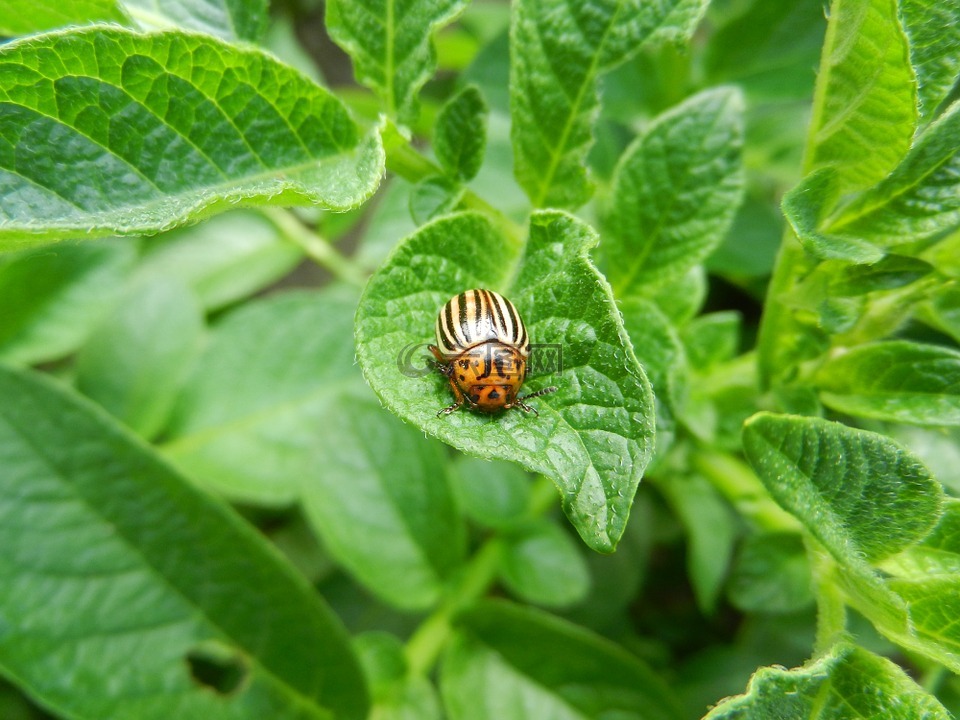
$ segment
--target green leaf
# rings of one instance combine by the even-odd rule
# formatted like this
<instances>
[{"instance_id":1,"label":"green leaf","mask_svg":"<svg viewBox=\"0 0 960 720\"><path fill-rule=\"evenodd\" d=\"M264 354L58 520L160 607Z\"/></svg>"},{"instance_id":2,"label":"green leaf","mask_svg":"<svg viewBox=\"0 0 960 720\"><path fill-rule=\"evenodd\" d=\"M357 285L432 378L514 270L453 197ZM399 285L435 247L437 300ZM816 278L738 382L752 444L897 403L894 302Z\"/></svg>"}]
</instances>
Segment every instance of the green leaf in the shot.
<instances>
[{"instance_id":1,"label":"green leaf","mask_svg":"<svg viewBox=\"0 0 960 720\"><path fill-rule=\"evenodd\" d=\"M853 297L874 292L882 292L899 289L918 281L931 274L935 270L929 263L918 258L890 254L873 264L865 265L842 265L838 268L832 269L829 290L830 296Z\"/></svg>"},{"instance_id":2,"label":"green leaf","mask_svg":"<svg viewBox=\"0 0 960 720\"><path fill-rule=\"evenodd\" d=\"M831 168L823 168L809 175L784 195L781 206L785 217L805 249L817 258L824 260L839 260L852 263L875 263L884 257L884 252L872 244L858 237L835 234L823 229L826 215L837 200L839 190L837 173Z\"/></svg>"},{"instance_id":3,"label":"green leaf","mask_svg":"<svg viewBox=\"0 0 960 720\"><path fill-rule=\"evenodd\" d=\"M297 500L302 476L309 474L316 457L306 449L314 445L320 417L338 410L339 396L357 387L357 377L352 370L353 350L348 336L353 297L342 288L325 294L291 293L243 306L217 323L177 405L163 450L184 472L236 501L280 506Z\"/></svg>"},{"instance_id":4,"label":"green leaf","mask_svg":"<svg viewBox=\"0 0 960 720\"><path fill-rule=\"evenodd\" d=\"M256 42L263 37L270 19L268 0L122 0L131 15L146 29L164 29L172 26L180 29L197 31L229 40L242 40Z\"/></svg>"},{"instance_id":5,"label":"green leaf","mask_svg":"<svg viewBox=\"0 0 960 720\"><path fill-rule=\"evenodd\" d=\"M923 132L900 163L879 183L865 192L840 212L838 217L831 221L830 232L864 240L886 248L912 243L923 243L937 240L960 225L960 114L960 102L953 105Z\"/></svg>"},{"instance_id":6,"label":"green leaf","mask_svg":"<svg viewBox=\"0 0 960 720\"><path fill-rule=\"evenodd\" d=\"M417 94L436 69L436 55L431 40L437 30L454 19L466 5L466 0L364 0L357 2L330 0L326 5L326 28L333 40L351 56L357 80L376 92L386 114L402 123L409 123L418 116Z\"/></svg>"},{"instance_id":7,"label":"green leaf","mask_svg":"<svg viewBox=\"0 0 960 720\"><path fill-rule=\"evenodd\" d=\"M166 233L146 241L138 268L151 273L175 275L188 284L207 311L217 310L267 287L289 273L303 259L303 251L293 243L281 236L276 226L259 211L239 210L217 216L199 224Z\"/></svg>"},{"instance_id":8,"label":"green leaf","mask_svg":"<svg viewBox=\"0 0 960 720\"><path fill-rule=\"evenodd\" d=\"M378 267L402 238L413 232L417 227L412 218L409 207L412 189L410 184L399 177L394 176L387 179L377 197L375 205L370 213L368 223L354 258L365 268L372 270Z\"/></svg>"},{"instance_id":9,"label":"green leaf","mask_svg":"<svg viewBox=\"0 0 960 720\"><path fill-rule=\"evenodd\" d=\"M884 562L884 568L898 576L910 579L921 579L935 575L960 575L960 501L948 500L944 505L943 512L937 525L929 535L919 544L914 545Z\"/></svg>"},{"instance_id":10,"label":"green leaf","mask_svg":"<svg viewBox=\"0 0 960 720\"><path fill-rule=\"evenodd\" d=\"M137 250L129 244L110 241L83 244L65 243L55 249L35 249L0 256L0 355L0 359L11 364L30 364L58 359L76 350L116 300L135 260Z\"/></svg>"},{"instance_id":11,"label":"green leaf","mask_svg":"<svg viewBox=\"0 0 960 720\"><path fill-rule=\"evenodd\" d=\"M650 381L657 399L675 408L683 405L687 393L688 369L685 348L677 331L655 302L640 296L631 296L619 302L624 324L638 359Z\"/></svg>"},{"instance_id":12,"label":"green leaf","mask_svg":"<svg viewBox=\"0 0 960 720\"><path fill-rule=\"evenodd\" d=\"M247 305L227 317L215 329L206 350L183 394L165 445L166 454L194 479L237 500L277 506L300 500L311 523L334 558L381 598L402 608L424 608L437 600L444 580L458 567L463 554L463 529L445 476L443 447L390 417L372 398L354 364L352 329L355 295L343 287L321 292L290 293Z\"/></svg>"},{"instance_id":13,"label":"green leaf","mask_svg":"<svg viewBox=\"0 0 960 720\"><path fill-rule=\"evenodd\" d=\"M522 259L518 248L502 237L482 215L467 213L441 218L425 226L401 243L369 281L356 316L357 357L367 380L387 408L421 430L473 455L510 460L552 479L561 492L564 511L590 548L611 552L623 532L633 495L653 450L653 400L648 383L629 346L608 286L587 258L588 249L598 242L594 230L561 211L534 213L529 238ZM514 410L493 418L464 410L440 418L436 412L451 403L450 390L441 375L409 377L398 371L398 358L426 356L438 312L451 296L477 286L498 290L513 301L523 318L533 343L541 345L524 389L531 392L555 384L559 391L536 402L539 417ZM562 372L551 360L562 360Z\"/></svg>"},{"instance_id":14,"label":"green leaf","mask_svg":"<svg viewBox=\"0 0 960 720\"><path fill-rule=\"evenodd\" d=\"M122 24L129 24L129 19L123 11L116 0L0 0L0 36L18 36L66 26L100 22L112 22Z\"/></svg>"},{"instance_id":15,"label":"green leaf","mask_svg":"<svg viewBox=\"0 0 960 720\"><path fill-rule=\"evenodd\" d=\"M923 538L936 523L940 513L943 494L940 486L918 459L904 448L884 436L819 419L759 413L745 423L743 437L747 458L776 501L800 520L812 534L842 563L851 568L863 567L863 560L875 561L894 554Z\"/></svg>"},{"instance_id":16,"label":"green leaf","mask_svg":"<svg viewBox=\"0 0 960 720\"><path fill-rule=\"evenodd\" d=\"M810 566L802 538L795 533L764 533L747 535L740 547L732 568L728 589L728 595L732 604L746 613L793 613L811 605L814 601Z\"/></svg>"},{"instance_id":17,"label":"green leaf","mask_svg":"<svg viewBox=\"0 0 960 720\"><path fill-rule=\"evenodd\" d=\"M99 27L27 38L0 47L0 104L5 122L0 132L0 249L79 235L85 237L156 232L242 203L313 204L340 210L357 206L373 193L383 171L383 153L376 132L364 139L340 102L307 79L258 50L227 44L208 36L169 32L144 35L116 28Z\"/></svg>"},{"instance_id":18,"label":"green leaf","mask_svg":"<svg viewBox=\"0 0 960 720\"><path fill-rule=\"evenodd\" d=\"M373 697L373 706L370 717L379 720L441 720L441 715L439 700L431 683L426 677L410 675L404 652L404 646L396 636L383 632L369 632L355 638L354 644L364 668Z\"/></svg>"},{"instance_id":19,"label":"green leaf","mask_svg":"<svg viewBox=\"0 0 960 720\"><path fill-rule=\"evenodd\" d=\"M443 664L440 688L450 720L525 720L529 718L561 718L572 720L607 717L629 720L674 720L681 715L672 694L660 678L637 658L616 645L579 627L542 612L501 602L488 601L460 615L455 623L459 633Z\"/></svg>"},{"instance_id":20,"label":"green leaf","mask_svg":"<svg viewBox=\"0 0 960 720\"><path fill-rule=\"evenodd\" d=\"M145 274L128 286L112 312L96 328L77 357L77 388L141 436L151 438L165 427L177 395L200 348L203 319L199 304L188 288L178 278Z\"/></svg>"},{"instance_id":21,"label":"green leaf","mask_svg":"<svg viewBox=\"0 0 960 720\"><path fill-rule=\"evenodd\" d=\"M956 341L960 342L960 286L955 282L942 285L933 292L929 304L930 311L938 328L949 334Z\"/></svg>"},{"instance_id":22,"label":"green leaf","mask_svg":"<svg viewBox=\"0 0 960 720\"><path fill-rule=\"evenodd\" d=\"M461 455L454 467L454 488L462 511L475 521L487 527L504 529L515 526L525 518L530 500L530 476L516 465L500 461L488 461Z\"/></svg>"},{"instance_id":23,"label":"green leaf","mask_svg":"<svg viewBox=\"0 0 960 720\"><path fill-rule=\"evenodd\" d=\"M657 38L680 40L690 37L707 4L701 0L667 0L653 4L639 0L604 0L588 3L554 3L543 0L521 0L513 4L511 32L510 103L516 176L534 206L572 208L584 204L592 192L584 163L592 141L592 128L599 111L597 77L633 56L643 44Z\"/></svg>"},{"instance_id":24,"label":"green leaf","mask_svg":"<svg viewBox=\"0 0 960 720\"><path fill-rule=\"evenodd\" d=\"M765 278L771 273L783 233L783 217L778 207L772 205L759 189L748 183L745 197L723 242L709 257L706 262L708 269L715 274L752 283L755 278ZM751 141L748 136L745 140L745 147L750 147Z\"/></svg>"},{"instance_id":25,"label":"green leaf","mask_svg":"<svg viewBox=\"0 0 960 720\"><path fill-rule=\"evenodd\" d=\"M828 217L837 197L836 173L828 169L812 174L784 197L783 210L801 241L816 257L841 259L857 263L874 263L882 257L883 249L907 245L922 246L940 239L960 226L960 206L957 177L960 170L960 154L957 150L960 133L960 103L955 103L943 116L926 128L898 165L880 182Z\"/></svg>"},{"instance_id":26,"label":"green leaf","mask_svg":"<svg viewBox=\"0 0 960 720\"><path fill-rule=\"evenodd\" d=\"M434 150L441 165L449 176L456 180L467 181L473 178L482 166L486 145L488 107L480 89L473 85L468 85L450 99L441 110L436 120L433 141Z\"/></svg>"},{"instance_id":27,"label":"green leaf","mask_svg":"<svg viewBox=\"0 0 960 720\"><path fill-rule=\"evenodd\" d=\"M658 117L647 131L625 151L615 171L612 191L612 205L606 222L611 232L602 247L607 257L611 282L621 295L632 285L652 285L678 278L707 257L720 243L729 229L742 197L743 178L740 159L743 101L739 92L728 87L704 91Z\"/></svg>"},{"instance_id":28,"label":"green leaf","mask_svg":"<svg viewBox=\"0 0 960 720\"><path fill-rule=\"evenodd\" d=\"M756 101L794 99L809 101L815 76L810 69L816 66L823 41L825 23L822 2L802 0L794 3L751 2L745 11L720 27L709 39L706 50L707 68L713 83L735 82L743 87L748 96ZM769 106L763 110L769 113Z\"/></svg>"},{"instance_id":29,"label":"green leaf","mask_svg":"<svg viewBox=\"0 0 960 720\"><path fill-rule=\"evenodd\" d=\"M306 581L276 555L258 534L225 505L196 489L96 407L37 375L0 368L0 455L4 471L0 483L0 618L0 668L39 701L65 717L94 719L110 716L142 719L180 717L239 718L365 718L367 706L365 687L342 626ZM203 663L240 676L233 690L218 691L190 673Z\"/></svg>"},{"instance_id":30,"label":"green leaf","mask_svg":"<svg viewBox=\"0 0 960 720\"><path fill-rule=\"evenodd\" d=\"M687 531L687 569L696 597L697 603L702 612L711 613L715 608L724 581L728 572L737 532L736 523L729 507L710 483L698 475L684 476L676 475L657 485Z\"/></svg>"},{"instance_id":31,"label":"green leaf","mask_svg":"<svg viewBox=\"0 0 960 720\"><path fill-rule=\"evenodd\" d=\"M688 358L693 366L699 370L706 370L715 365L729 360L735 356L739 350L742 320L741 314L736 311L718 311L697 317L684 327L682 336Z\"/></svg>"},{"instance_id":32,"label":"green leaf","mask_svg":"<svg viewBox=\"0 0 960 720\"><path fill-rule=\"evenodd\" d=\"M895 720L948 720L951 716L935 698L920 687L897 665L862 648L849 644L842 644L833 648L828 654L801 668L786 670L782 668L761 668L752 678L745 694L724 700L707 715L703 720L812 720L816 718L842 718L846 720L872 720L876 718Z\"/></svg>"},{"instance_id":33,"label":"green leaf","mask_svg":"<svg viewBox=\"0 0 960 720\"><path fill-rule=\"evenodd\" d=\"M582 600L589 589L590 581L588 568L579 548L565 531L554 522L541 519L505 535L500 567L500 577L507 589L515 595L527 602L550 607L568 606Z\"/></svg>"},{"instance_id":34,"label":"green leaf","mask_svg":"<svg viewBox=\"0 0 960 720\"><path fill-rule=\"evenodd\" d=\"M706 299L708 284L707 275L703 266L697 265L690 269L686 274L665 284L654 287L634 288L629 289L645 297L648 297L656 303L662 313L677 327L681 327L700 312Z\"/></svg>"},{"instance_id":35,"label":"green leaf","mask_svg":"<svg viewBox=\"0 0 960 720\"><path fill-rule=\"evenodd\" d=\"M826 580L841 589L849 604L873 623L879 632L894 642L956 672L960 672L960 632L952 619L960 609L960 578L950 573L912 579L883 579L877 574L860 572L848 565L834 570Z\"/></svg>"},{"instance_id":36,"label":"green leaf","mask_svg":"<svg viewBox=\"0 0 960 720\"><path fill-rule=\"evenodd\" d=\"M906 33L909 40L911 60L917 75L920 111L924 119L929 120L950 92L960 72L960 4L955 0L898 0Z\"/></svg>"},{"instance_id":37,"label":"green leaf","mask_svg":"<svg viewBox=\"0 0 960 720\"><path fill-rule=\"evenodd\" d=\"M937 575L916 579L893 579L887 582L904 605L904 615L910 634L914 639L914 645L918 644L925 650L924 654L946 664L955 671L960 664L960 634L955 621L960 609L960 576L951 575Z\"/></svg>"},{"instance_id":38,"label":"green leaf","mask_svg":"<svg viewBox=\"0 0 960 720\"><path fill-rule=\"evenodd\" d=\"M924 425L960 425L960 352L945 347L902 341L890 341L861 345L830 359L819 369L815 378L823 403L835 409L853 415Z\"/></svg>"},{"instance_id":39,"label":"green leaf","mask_svg":"<svg viewBox=\"0 0 960 720\"><path fill-rule=\"evenodd\" d=\"M380 598L399 608L420 610L431 607L441 599L445 583L459 570L465 553L465 534L445 472L447 458L443 446L387 414L365 387L362 400L345 395L328 412L315 405L310 411L318 413L305 418L313 447L295 459L314 469L301 477L301 495L304 511L333 557ZM335 418L336 428L330 428L330 418ZM321 393L331 389L318 384ZM300 441L306 441L306 433L300 433Z\"/></svg>"},{"instance_id":40,"label":"green leaf","mask_svg":"<svg viewBox=\"0 0 960 720\"><path fill-rule=\"evenodd\" d=\"M411 216L417 224L423 224L438 216L450 213L459 205L465 190L455 182L444 176L430 176L414 186L409 196L409 211Z\"/></svg>"},{"instance_id":41,"label":"green leaf","mask_svg":"<svg viewBox=\"0 0 960 720\"><path fill-rule=\"evenodd\" d=\"M917 120L917 102L915 76L908 60L907 41L899 21L896 0L833 0L814 99L813 113L807 149L806 170L830 166L836 171L840 194L872 186L891 171L909 147Z\"/></svg>"}]
</instances>

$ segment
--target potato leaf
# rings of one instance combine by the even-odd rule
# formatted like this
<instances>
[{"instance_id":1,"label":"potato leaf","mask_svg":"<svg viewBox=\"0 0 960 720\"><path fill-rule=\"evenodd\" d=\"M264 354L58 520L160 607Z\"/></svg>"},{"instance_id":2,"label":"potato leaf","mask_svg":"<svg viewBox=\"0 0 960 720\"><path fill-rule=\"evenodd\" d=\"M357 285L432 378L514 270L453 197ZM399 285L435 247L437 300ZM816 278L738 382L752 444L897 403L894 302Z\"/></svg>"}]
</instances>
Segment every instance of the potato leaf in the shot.
<instances>
[{"instance_id":1,"label":"potato leaf","mask_svg":"<svg viewBox=\"0 0 960 720\"><path fill-rule=\"evenodd\" d=\"M366 378L387 408L408 422L462 450L482 457L508 459L551 478L561 492L564 511L589 546L611 552L622 534L633 496L653 449L654 411L650 386L631 349L608 286L585 255L598 239L592 229L563 212L535 212L525 252L505 239L484 216L469 213L447 216L428 224L402 242L369 281L356 316L357 355ZM529 392L554 384L559 392L534 401L540 417L513 410L493 418L465 410L438 418L436 413L453 399L443 376L425 369L436 316L449 297L476 287L499 290L515 303L536 346L525 390Z\"/></svg>"},{"instance_id":2,"label":"potato leaf","mask_svg":"<svg viewBox=\"0 0 960 720\"><path fill-rule=\"evenodd\" d=\"M820 419L760 413L746 422L743 433L744 448L751 464L779 504L797 517L818 540L842 563L854 568L863 566L865 560L873 561L887 557L922 539L935 525L940 513L943 494L941 487L914 455L884 436Z\"/></svg>"},{"instance_id":3,"label":"potato leaf","mask_svg":"<svg viewBox=\"0 0 960 720\"><path fill-rule=\"evenodd\" d=\"M325 4L327 29L331 36L352 58L357 80L378 93L385 113L403 123L413 122L418 113L417 93L433 73L436 65L436 55L431 43L434 32L459 14L466 5L466 0L331 0Z\"/></svg>"},{"instance_id":4,"label":"potato leaf","mask_svg":"<svg viewBox=\"0 0 960 720\"><path fill-rule=\"evenodd\" d=\"M870 720L880 717L891 720L911 720L921 718L929 720L949 720L950 714L935 698L927 693L893 662L850 644L843 644L834 648L826 655L803 667L790 670L779 668L762 668L752 678L745 694L724 700L707 715L703 720L767 720L774 717L795 720L813 720L817 718L843 718L847 720Z\"/></svg>"},{"instance_id":5,"label":"potato leaf","mask_svg":"<svg viewBox=\"0 0 960 720\"><path fill-rule=\"evenodd\" d=\"M702 0L669 0L653 3L636 0L603 0L587 3L558 3L547 0L520 0L513 5L511 33L510 104L516 177L535 207L573 208L583 204L593 192L584 161L592 142L593 125L599 112L597 77L632 57L645 42L657 37L679 40L690 36L707 6Z\"/></svg>"},{"instance_id":6,"label":"potato leaf","mask_svg":"<svg viewBox=\"0 0 960 720\"><path fill-rule=\"evenodd\" d=\"M822 366L815 377L824 404L840 411L859 416L924 425L960 425L960 353L949 348L904 341L889 341L861 345L831 359Z\"/></svg>"},{"instance_id":7,"label":"potato leaf","mask_svg":"<svg viewBox=\"0 0 960 720\"><path fill-rule=\"evenodd\" d=\"M0 47L0 249L74 236L154 233L238 204L315 204L338 210L354 207L374 193L383 171L383 152L376 134L363 138L341 102L300 74L258 50L227 44L211 37L173 32L142 34L116 28L97 27L36 36Z\"/></svg>"},{"instance_id":8,"label":"potato leaf","mask_svg":"<svg viewBox=\"0 0 960 720\"><path fill-rule=\"evenodd\" d=\"M366 690L344 628L312 588L235 512L196 488L96 406L37 374L0 367L0 532L0 668L42 703L67 717L95 720L107 716L149 719L177 717L305 719L366 718ZM200 663L237 676L234 686L217 690L194 676Z\"/></svg>"}]
</instances>

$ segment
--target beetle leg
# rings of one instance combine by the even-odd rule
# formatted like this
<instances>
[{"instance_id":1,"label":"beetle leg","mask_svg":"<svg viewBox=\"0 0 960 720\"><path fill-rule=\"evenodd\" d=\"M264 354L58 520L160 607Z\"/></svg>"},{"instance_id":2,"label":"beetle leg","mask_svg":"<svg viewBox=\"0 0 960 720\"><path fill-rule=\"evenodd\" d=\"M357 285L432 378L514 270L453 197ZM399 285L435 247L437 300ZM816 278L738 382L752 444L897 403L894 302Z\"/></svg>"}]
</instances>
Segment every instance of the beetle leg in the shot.
<instances>
[{"instance_id":1,"label":"beetle leg","mask_svg":"<svg viewBox=\"0 0 960 720\"><path fill-rule=\"evenodd\" d=\"M510 407L513 408L518 408L528 413L533 413L536 417L540 417L538 411L533 407L524 403L522 398L517 398Z\"/></svg>"},{"instance_id":2,"label":"beetle leg","mask_svg":"<svg viewBox=\"0 0 960 720\"><path fill-rule=\"evenodd\" d=\"M461 407L461 403L453 403L451 405L441 409L436 414L438 418L444 415L448 415L456 411Z\"/></svg>"},{"instance_id":3,"label":"beetle leg","mask_svg":"<svg viewBox=\"0 0 960 720\"><path fill-rule=\"evenodd\" d=\"M434 345L429 345L428 348L436 359L432 363L436 370L448 378L453 374L453 366L451 362L443 356L438 347Z\"/></svg>"},{"instance_id":4,"label":"beetle leg","mask_svg":"<svg viewBox=\"0 0 960 720\"><path fill-rule=\"evenodd\" d=\"M449 383L455 398L455 402L449 406L443 408L437 412L437 417L444 415L448 415L456 411L463 405L466 400L466 398L454 381L451 375L448 375Z\"/></svg>"}]
</instances>

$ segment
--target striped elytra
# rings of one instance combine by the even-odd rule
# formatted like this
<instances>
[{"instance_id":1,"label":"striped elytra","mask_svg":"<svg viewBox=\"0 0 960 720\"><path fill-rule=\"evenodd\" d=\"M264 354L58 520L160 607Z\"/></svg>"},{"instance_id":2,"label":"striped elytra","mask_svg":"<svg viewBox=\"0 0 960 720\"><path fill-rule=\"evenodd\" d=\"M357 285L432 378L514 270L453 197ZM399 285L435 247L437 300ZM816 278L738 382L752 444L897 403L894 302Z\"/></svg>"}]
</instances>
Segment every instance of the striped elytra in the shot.
<instances>
[{"instance_id":1,"label":"striped elytra","mask_svg":"<svg viewBox=\"0 0 960 720\"><path fill-rule=\"evenodd\" d=\"M494 291L473 288L453 297L442 308L436 321L435 332L438 347L445 356L453 358L472 346L492 341L516 348L525 358L529 356L529 337L523 322L513 303Z\"/></svg>"},{"instance_id":2,"label":"striped elytra","mask_svg":"<svg viewBox=\"0 0 960 720\"><path fill-rule=\"evenodd\" d=\"M524 400L554 392L557 388L549 387L523 397L517 395L524 381L530 352L530 339L521 317L514 304L493 290L471 289L454 296L440 309L435 326L437 345L428 346L435 358L437 368L447 379L455 400L453 404L439 411L437 416L451 413L465 405L471 409L487 413L516 408L537 414L535 409L525 404Z\"/></svg>"}]
</instances>

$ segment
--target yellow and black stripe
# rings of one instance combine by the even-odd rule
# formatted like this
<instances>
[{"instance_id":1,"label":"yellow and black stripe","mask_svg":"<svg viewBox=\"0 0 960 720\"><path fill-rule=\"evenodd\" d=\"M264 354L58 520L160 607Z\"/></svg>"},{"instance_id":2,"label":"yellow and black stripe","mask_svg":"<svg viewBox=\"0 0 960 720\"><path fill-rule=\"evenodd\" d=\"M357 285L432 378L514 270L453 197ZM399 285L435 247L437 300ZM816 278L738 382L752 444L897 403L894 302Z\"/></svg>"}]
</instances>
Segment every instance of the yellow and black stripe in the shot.
<instances>
[{"instance_id":1,"label":"yellow and black stripe","mask_svg":"<svg viewBox=\"0 0 960 720\"><path fill-rule=\"evenodd\" d=\"M448 357L456 357L468 348L487 342L495 341L517 349L525 359L529 354L529 336L517 310L511 302L496 292L482 289L472 289L459 294L450 299L441 310L437 319L435 329L437 344L441 352Z\"/></svg>"}]
</instances>

